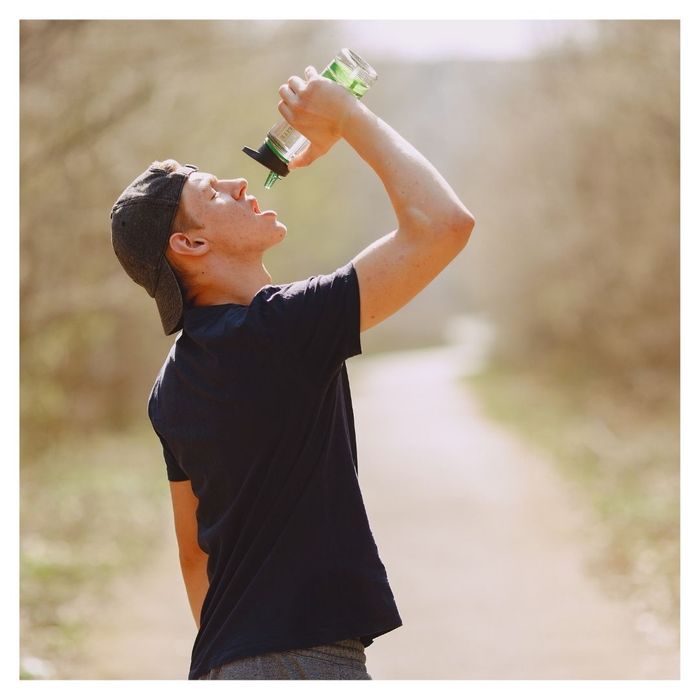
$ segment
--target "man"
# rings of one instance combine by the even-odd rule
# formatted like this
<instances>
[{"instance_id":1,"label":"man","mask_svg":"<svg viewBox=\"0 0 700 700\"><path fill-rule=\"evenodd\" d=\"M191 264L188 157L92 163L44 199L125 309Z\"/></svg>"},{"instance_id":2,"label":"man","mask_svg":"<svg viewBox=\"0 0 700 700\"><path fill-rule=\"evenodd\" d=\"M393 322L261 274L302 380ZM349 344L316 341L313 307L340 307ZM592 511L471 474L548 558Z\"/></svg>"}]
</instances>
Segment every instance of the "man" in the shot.
<instances>
[{"instance_id":1,"label":"man","mask_svg":"<svg viewBox=\"0 0 700 700\"><path fill-rule=\"evenodd\" d=\"M403 625L368 522L359 486L353 412L345 360L362 353L360 335L396 312L432 281L467 244L475 220L439 173L420 153L347 91L308 66L304 79L294 75L280 87L279 112L310 141L308 148L290 163L290 169L308 166L342 138L371 166L384 184L399 225L333 273L275 286L263 264L264 252L284 239L287 229L272 211L261 212L244 179L225 180L174 161L155 163L123 192L112 210L112 238L115 251L126 272L155 298L165 334L181 330L154 384L148 404L149 417L162 445L170 484L181 567L197 629L188 679L369 679L364 650L375 638Z\"/></svg>"}]
</instances>

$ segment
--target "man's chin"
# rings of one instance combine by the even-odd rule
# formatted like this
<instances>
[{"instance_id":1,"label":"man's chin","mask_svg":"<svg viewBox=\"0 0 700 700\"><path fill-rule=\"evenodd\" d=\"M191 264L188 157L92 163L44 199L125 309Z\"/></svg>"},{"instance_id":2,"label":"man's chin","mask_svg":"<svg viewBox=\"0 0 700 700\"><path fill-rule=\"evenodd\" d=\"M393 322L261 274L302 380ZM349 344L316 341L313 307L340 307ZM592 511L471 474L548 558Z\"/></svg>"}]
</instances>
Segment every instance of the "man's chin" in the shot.
<instances>
[{"instance_id":1,"label":"man's chin","mask_svg":"<svg viewBox=\"0 0 700 700\"><path fill-rule=\"evenodd\" d=\"M275 221L274 228L276 238L271 245L275 245L281 243L286 237L287 233L287 229L286 225L279 221Z\"/></svg>"}]
</instances>

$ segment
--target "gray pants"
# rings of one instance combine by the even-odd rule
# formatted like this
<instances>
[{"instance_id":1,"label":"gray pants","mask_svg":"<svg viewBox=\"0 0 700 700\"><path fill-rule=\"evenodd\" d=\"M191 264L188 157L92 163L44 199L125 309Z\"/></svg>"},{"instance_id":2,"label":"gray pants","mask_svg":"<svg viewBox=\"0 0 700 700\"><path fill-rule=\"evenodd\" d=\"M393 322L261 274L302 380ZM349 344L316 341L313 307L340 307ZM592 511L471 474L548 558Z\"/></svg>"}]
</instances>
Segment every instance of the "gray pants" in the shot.
<instances>
[{"instance_id":1,"label":"gray pants","mask_svg":"<svg viewBox=\"0 0 700 700\"><path fill-rule=\"evenodd\" d=\"M348 639L339 642L302 649L268 653L236 659L212 669L197 680L372 680L366 669L366 658L362 642L358 639Z\"/></svg>"}]
</instances>

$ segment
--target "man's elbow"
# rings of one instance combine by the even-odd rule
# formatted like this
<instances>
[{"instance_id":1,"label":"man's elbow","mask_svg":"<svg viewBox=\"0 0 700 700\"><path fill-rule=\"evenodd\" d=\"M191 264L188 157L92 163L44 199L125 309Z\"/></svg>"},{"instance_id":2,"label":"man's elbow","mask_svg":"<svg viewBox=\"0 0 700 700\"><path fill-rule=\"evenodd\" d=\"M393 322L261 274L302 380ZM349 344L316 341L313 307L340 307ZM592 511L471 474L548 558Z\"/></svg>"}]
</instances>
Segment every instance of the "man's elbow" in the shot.
<instances>
[{"instance_id":1,"label":"man's elbow","mask_svg":"<svg viewBox=\"0 0 700 700\"><path fill-rule=\"evenodd\" d=\"M449 228L457 240L458 239L464 247L468 241L475 226L475 219L471 212L465 208L456 211Z\"/></svg>"},{"instance_id":2,"label":"man's elbow","mask_svg":"<svg viewBox=\"0 0 700 700\"><path fill-rule=\"evenodd\" d=\"M400 224L399 229L404 237L409 237L424 244L431 243L442 246L456 247L460 250L465 246L475 225L475 220L471 213L464 207L455 207L447 209L443 208L440 212L428 214L420 210L414 209L405 213L411 217L405 219L405 223Z\"/></svg>"},{"instance_id":3,"label":"man's elbow","mask_svg":"<svg viewBox=\"0 0 700 700\"><path fill-rule=\"evenodd\" d=\"M180 564L183 569L187 569L198 568L206 565L208 560L208 554L198 548L191 548L185 551L181 550L179 552L179 558Z\"/></svg>"}]
</instances>

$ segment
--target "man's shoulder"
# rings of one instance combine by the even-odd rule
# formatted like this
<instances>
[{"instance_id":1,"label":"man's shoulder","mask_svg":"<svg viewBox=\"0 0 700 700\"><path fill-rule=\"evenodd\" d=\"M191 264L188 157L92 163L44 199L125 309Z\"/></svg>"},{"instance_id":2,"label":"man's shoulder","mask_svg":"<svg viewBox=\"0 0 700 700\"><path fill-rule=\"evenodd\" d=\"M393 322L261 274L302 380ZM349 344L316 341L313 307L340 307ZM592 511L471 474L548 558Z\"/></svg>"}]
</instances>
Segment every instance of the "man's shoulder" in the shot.
<instances>
[{"instance_id":1,"label":"man's shoulder","mask_svg":"<svg viewBox=\"0 0 700 700\"><path fill-rule=\"evenodd\" d=\"M261 303L275 305L287 303L293 305L298 300L300 308L306 306L306 302L322 297L331 295L333 289L352 279L356 275L352 260L329 273L316 273L305 278L281 284L269 285L265 288L265 294L261 295Z\"/></svg>"}]
</instances>

